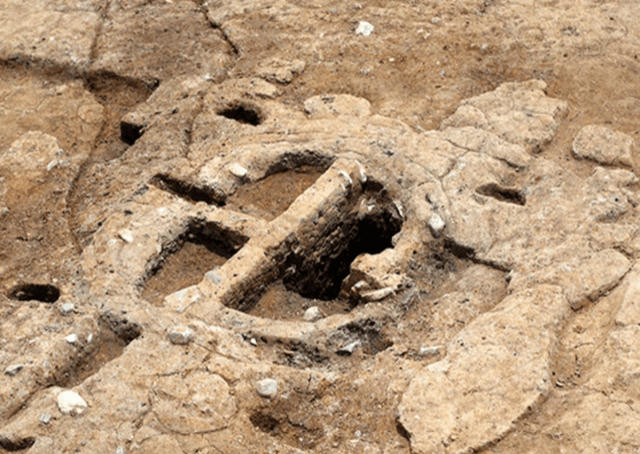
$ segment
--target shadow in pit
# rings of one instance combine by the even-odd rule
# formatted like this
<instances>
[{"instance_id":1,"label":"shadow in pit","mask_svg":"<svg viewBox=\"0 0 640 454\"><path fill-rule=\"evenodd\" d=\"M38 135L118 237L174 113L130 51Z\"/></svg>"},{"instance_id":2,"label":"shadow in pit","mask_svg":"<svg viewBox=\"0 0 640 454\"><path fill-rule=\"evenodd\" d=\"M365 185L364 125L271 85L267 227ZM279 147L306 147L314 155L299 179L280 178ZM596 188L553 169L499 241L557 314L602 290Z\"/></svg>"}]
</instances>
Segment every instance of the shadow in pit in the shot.
<instances>
[{"instance_id":1,"label":"shadow in pit","mask_svg":"<svg viewBox=\"0 0 640 454\"><path fill-rule=\"evenodd\" d=\"M143 334L140 326L128 320L116 316L111 313L105 313L100 318L97 338L83 346L77 361L72 367L60 372L55 376L53 385L65 388L71 388L80 384L96 373L108 363L122 355L126 346Z\"/></svg>"},{"instance_id":2,"label":"shadow in pit","mask_svg":"<svg viewBox=\"0 0 640 454\"><path fill-rule=\"evenodd\" d=\"M238 309L247 313L265 318L278 319L300 319L305 309L315 305L326 315L351 311L359 302L350 300L341 290L342 283L349 274L351 264L361 253L377 254L388 248L393 247L391 239L402 228L402 219L397 208L382 185L373 181L368 181L365 185L363 194L351 203L350 209L338 218L323 223L315 244L308 245L299 251L288 251L282 262L279 280L268 284L257 299L246 298L238 305Z\"/></svg>"},{"instance_id":3,"label":"shadow in pit","mask_svg":"<svg viewBox=\"0 0 640 454\"><path fill-rule=\"evenodd\" d=\"M54 303L60 298L60 291L56 286L45 284L30 284L26 283L24 284L19 284L10 291L8 297L11 299L21 301L31 301L33 300L48 303Z\"/></svg>"},{"instance_id":4,"label":"shadow in pit","mask_svg":"<svg viewBox=\"0 0 640 454\"><path fill-rule=\"evenodd\" d=\"M187 287L198 284L209 270L222 265L230 258L250 239L238 233L226 230L212 223L194 221L176 241L164 248L162 254L152 267L147 279L144 284L142 294L144 299L157 306L161 306L165 296Z\"/></svg>"},{"instance_id":5,"label":"shadow in pit","mask_svg":"<svg viewBox=\"0 0 640 454\"><path fill-rule=\"evenodd\" d=\"M7 434L2 434L0 437L0 448L6 451L11 452L17 452L21 451L26 450L34 445L36 441L35 437L25 437L19 436L13 437Z\"/></svg>"}]
</instances>

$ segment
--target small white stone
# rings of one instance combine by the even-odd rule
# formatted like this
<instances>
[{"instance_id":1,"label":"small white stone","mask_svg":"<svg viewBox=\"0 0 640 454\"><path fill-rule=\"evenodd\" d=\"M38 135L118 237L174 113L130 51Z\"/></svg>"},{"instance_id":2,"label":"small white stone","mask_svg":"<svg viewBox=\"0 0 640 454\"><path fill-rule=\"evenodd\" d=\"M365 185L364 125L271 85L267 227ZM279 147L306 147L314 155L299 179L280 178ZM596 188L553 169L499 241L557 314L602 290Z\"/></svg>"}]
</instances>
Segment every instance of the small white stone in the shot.
<instances>
[{"instance_id":1,"label":"small white stone","mask_svg":"<svg viewBox=\"0 0 640 454\"><path fill-rule=\"evenodd\" d=\"M442 346L434 346L432 347L421 347L418 352L418 355L422 357L430 357L439 355L443 348Z\"/></svg>"},{"instance_id":2,"label":"small white stone","mask_svg":"<svg viewBox=\"0 0 640 454\"><path fill-rule=\"evenodd\" d=\"M123 229L118 232L118 236L124 241L127 243L131 243L135 240L134 239L132 232L128 229Z\"/></svg>"},{"instance_id":3,"label":"small white stone","mask_svg":"<svg viewBox=\"0 0 640 454\"><path fill-rule=\"evenodd\" d=\"M61 306L60 311L61 315L66 316L73 312L75 309L75 304L73 303L65 303Z\"/></svg>"},{"instance_id":4,"label":"small white stone","mask_svg":"<svg viewBox=\"0 0 640 454\"><path fill-rule=\"evenodd\" d=\"M4 373L9 376L14 376L24 368L24 364L14 364L16 365L11 365L6 368Z\"/></svg>"},{"instance_id":5,"label":"small white stone","mask_svg":"<svg viewBox=\"0 0 640 454\"><path fill-rule=\"evenodd\" d=\"M274 398L278 393L278 384L276 380L272 379L264 379L256 383L256 391L261 397L268 398Z\"/></svg>"},{"instance_id":6,"label":"small white stone","mask_svg":"<svg viewBox=\"0 0 640 454\"><path fill-rule=\"evenodd\" d=\"M430 218L428 222L429 227L431 232L434 237L439 237L442 233L445 227L445 223L439 215L434 213Z\"/></svg>"},{"instance_id":7,"label":"small white stone","mask_svg":"<svg viewBox=\"0 0 640 454\"><path fill-rule=\"evenodd\" d=\"M341 347L337 350L337 353L341 355L350 355L354 353L357 348L361 346L361 342L360 340L356 340L354 341L349 343Z\"/></svg>"},{"instance_id":8,"label":"small white stone","mask_svg":"<svg viewBox=\"0 0 640 454\"><path fill-rule=\"evenodd\" d=\"M355 31L356 35L361 35L366 37L371 35L371 34L374 30L374 26L371 24L367 22L363 21L359 21L359 24Z\"/></svg>"},{"instance_id":9,"label":"small white stone","mask_svg":"<svg viewBox=\"0 0 640 454\"><path fill-rule=\"evenodd\" d=\"M368 302L379 301L394 293L394 290L390 287L385 287L385 288L368 292L362 293L361 296L364 300Z\"/></svg>"},{"instance_id":10,"label":"small white stone","mask_svg":"<svg viewBox=\"0 0 640 454\"><path fill-rule=\"evenodd\" d=\"M71 334L67 336L66 335L65 340L70 344L75 344L78 340L78 335L76 334Z\"/></svg>"},{"instance_id":11,"label":"small white stone","mask_svg":"<svg viewBox=\"0 0 640 454\"><path fill-rule=\"evenodd\" d=\"M235 176L239 178L243 178L247 176L248 170L242 166L237 163L235 163L230 166L229 171Z\"/></svg>"},{"instance_id":12,"label":"small white stone","mask_svg":"<svg viewBox=\"0 0 640 454\"><path fill-rule=\"evenodd\" d=\"M58 395L57 400L57 404L60 411L64 414L78 415L83 413L87 407L87 403L77 392L69 390L65 390Z\"/></svg>"},{"instance_id":13,"label":"small white stone","mask_svg":"<svg viewBox=\"0 0 640 454\"><path fill-rule=\"evenodd\" d=\"M431 19L431 23L433 24L437 24L441 22L442 20L441 18L436 16Z\"/></svg>"},{"instance_id":14,"label":"small white stone","mask_svg":"<svg viewBox=\"0 0 640 454\"><path fill-rule=\"evenodd\" d=\"M257 346L257 342L255 338L251 338L250 340L250 344L253 346Z\"/></svg>"},{"instance_id":15,"label":"small white stone","mask_svg":"<svg viewBox=\"0 0 640 454\"><path fill-rule=\"evenodd\" d=\"M313 307L310 307L304 312L303 317L304 320L309 322L313 322L323 318L323 316L322 312L319 307L315 306L311 306Z\"/></svg>"},{"instance_id":16,"label":"small white stone","mask_svg":"<svg viewBox=\"0 0 640 454\"><path fill-rule=\"evenodd\" d=\"M44 413L40 416L39 421L40 423L44 425L50 424L49 423L52 417L52 415L48 413Z\"/></svg>"},{"instance_id":17,"label":"small white stone","mask_svg":"<svg viewBox=\"0 0 640 454\"><path fill-rule=\"evenodd\" d=\"M169 338L172 343L178 345L187 345L194 337L194 332L189 327L185 326L178 326L173 328L169 334Z\"/></svg>"}]
</instances>

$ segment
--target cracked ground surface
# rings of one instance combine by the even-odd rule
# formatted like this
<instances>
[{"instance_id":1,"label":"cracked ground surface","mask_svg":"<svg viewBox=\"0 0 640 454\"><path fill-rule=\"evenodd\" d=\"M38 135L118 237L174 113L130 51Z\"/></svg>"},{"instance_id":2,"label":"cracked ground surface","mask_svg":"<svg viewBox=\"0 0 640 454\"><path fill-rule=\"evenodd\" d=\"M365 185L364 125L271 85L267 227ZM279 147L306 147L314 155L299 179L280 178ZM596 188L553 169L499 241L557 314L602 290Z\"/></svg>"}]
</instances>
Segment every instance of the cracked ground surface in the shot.
<instances>
[{"instance_id":1,"label":"cracked ground surface","mask_svg":"<svg viewBox=\"0 0 640 454\"><path fill-rule=\"evenodd\" d=\"M166 453L305 452L378 453L632 453L640 451L637 380L640 355L640 286L636 161L640 111L640 8L635 2L586 0L401 2L128 0L2 0L0 12L0 452ZM61 403L67 389L82 397L71 410Z\"/></svg>"}]
</instances>

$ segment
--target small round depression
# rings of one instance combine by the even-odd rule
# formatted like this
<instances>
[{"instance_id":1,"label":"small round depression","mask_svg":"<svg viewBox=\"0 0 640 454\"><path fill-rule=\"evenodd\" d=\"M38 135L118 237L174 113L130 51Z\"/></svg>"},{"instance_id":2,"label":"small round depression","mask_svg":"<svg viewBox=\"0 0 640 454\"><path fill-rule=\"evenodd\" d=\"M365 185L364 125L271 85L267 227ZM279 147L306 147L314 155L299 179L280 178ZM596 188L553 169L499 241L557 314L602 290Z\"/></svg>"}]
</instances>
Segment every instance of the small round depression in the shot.
<instances>
[{"instance_id":1,"label":"small round depression","mask_svg":"<svg viewBox=\"0 0 640 454\"><path fill-rule=\"evenodd\" d=\"M9 297L12 299L20 301L29 301L34 300L47 303L54 303L60 298L60 290L56 287L52 285L40 284L21 284L16 287L10 292Z\"/></svg>"},{"instance_id":2,"label":"small round depression","mask_svg":"<svg viewBox=\"0 0 640 454\"><path fill-rule=\"evenodd\" d=\"M234 104L218 112L218 114L227 118L242 123L257 126L262 123L263 119L261 113L257 107L246 104Z\"/></svg>"}]
</instances>

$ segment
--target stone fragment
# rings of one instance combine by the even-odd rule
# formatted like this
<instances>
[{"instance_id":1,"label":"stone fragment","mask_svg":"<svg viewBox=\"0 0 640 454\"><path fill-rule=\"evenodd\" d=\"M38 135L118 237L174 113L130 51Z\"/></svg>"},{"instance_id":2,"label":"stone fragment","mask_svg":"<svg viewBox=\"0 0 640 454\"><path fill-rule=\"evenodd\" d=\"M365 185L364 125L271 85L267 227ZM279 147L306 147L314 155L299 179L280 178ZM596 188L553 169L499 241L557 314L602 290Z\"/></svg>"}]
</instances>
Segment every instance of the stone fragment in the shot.
<instances>
[{"instance_id":1,"label":"stone fragment","mask_svg":"<svg viewBox=\"0 0 640 454\"><path fill-rule=\"evenodd\" d=\"M273 379L264 379L256 383L256 391L261 397L268 398L273 398L277 396L278 392L278 382Z\"/></svg>"},{"instance_id":2,"label":"stone fragment","mask_svg":"<svg viewBox=\"0 0 640 454\"><path fill-rule=\"evenodd\" d=\"M384 288L367 292L361 294L361 297L364 301L369 302L379 301L393 294L394 292L393 288L389 287Z\"/></svg>"},{"instance_id":3,"label":"stone fragment","mask_svg":"<svg viewBox=\"0 0 640 454\"><path fill-rule=\"evenodd\" d=\"M323 314L319 307L315 306L311 306L313 307L310 307L304 312L303 317L304 320L310 322L314 322L323 318Z\"/></svg>"},{"instance_id":4,"label":"stone fragment","mask_svg":"<svg viewBox=\"0 0 640 454\"><path fill-rule=\"evenodd\" d=\"M76 392L71 390L65 390L60 393L57 398L57 405L62 414L78 415L82 414L86 409L88 405L84 399Z\"/></svg>"},{"instance_id":5,"label":"stone fragment","mask_svg":"<svg viewBox=\"0 0 640 454\"><path fill-rule=\"evenodd\" d=\"M365 36L365 37L370 36L372 32L373 34L374 29L373 25L365 21L360 21L357 28L355 30L355 34Z\"/></svg>"},{"instance_id":6,"label":"stone fragment","mask_svg":"<svg viewBox=\"0 0 640 454\"><path fill-rule=\"evenodd\" d=\"M350 355L354 353L361 345L362 344L360 340L356 340L351 342L350 342L340 347L336 352L337 354L342 355Z\"/></svg>"},{"instance_id":7,"label":"stone fragment","mask_svg":"<svg viewBox=\"0 0 640 454\"><path fill-rule=\"evenodd\" d=\"M73 303L63 303L60 309L60 314L64 316L66 316L70 314L75 311L75 304Z\"/></svg>"},{"instance_id":8,"label":"stone fragment","mask_svg":"<svg viewBox=\"0 0 640 454\"><path fill-rule=\"evenodd\" d=\"M615 131L605 126L595 125L589 125L582 128L573 141L572 152L576 158L592 160L600 164L616 166L632 167L633 163L632 156L633 139L628 135L621 132Z\"/></svg>"},{"instance_id":9,"label":"stone fragment","mask_svg":"<svg viewBox=\"0 0 640 454\"><path fill-rule=\"evenodd\" d=\"M127 229L123 229L118 232L118 236L124 241L127 243L132 243L134 240L133 234L131 230Z\"/></svg>"},{"instance_id":10,"label":"stone fragment","mask_svg":"<svg viewBox=\"0 0 640 454\"><path fill-rule=\"evenodd\" d=\"M40 416L39 421L40 423L44 425L48 425L51 420L52 416L52 415L48 413L44 413Z\"/></svg>"},{"instance_id":11,"label":"stone fragment","mask_svg":"<svg viewBox=\"0 0 640 454\"><path fill-rule=\"evenodd\" d=\"M434 213L429 219L428 223L430 231L435 238L438 238L443 232L445 227L445 223L442 219L438 214Z\"/></svg>"},{"instance_id":12,"label":"stone fragment","mask_svg":"<svg viewBox=\"0 0 640 454\"><path fill-rule=\"evenodd\" d=\"M14 376L18 373L24 368L24 364L16 364L8 366L5 370L4 373L9 376Z\"/></svg>"},{"instance_id":13,"label":"stone fragment","mask_svg":"<svg viewBox=\"0 0 640 454\"><path fill-rule=\"evenodd\" d=\"M248 170L239 164L237 163L233 163L229 168L230 173L239 178L245 178L248 172Z\"/></svg>"},{"instance_id":14,"label":"stone fragment","mask_svg":"<svg viewBox=\"0 0 640 454\"><path fill-rule=\"evenodd\" d=\"M193 330L186 326L177 326L172 329L169 333L169 338L172 343L176 345L186 345L193 340L195 334Z\"/></svg>"},{"instance_id":15,"label":"stone fragment","mask_svg":"<svg viewBox=\"0 0 640 454\"><path fill-rule=\"evenodd\" d=\"M76 334L71 334L67 336L66 335L65 339L67 343L71 344L75 344L78 340L78 335Z\"/></svg>"},{"instance_id":16,"label":"stone fragment","mask_svg":"<svg viewBox=\"0 0 640 454\"><path fill-rule=\"evenodd\" d=\"M435 346L431 347L421 347L418 352L418 356L425 357L432 357L437 356L443 351L444 347L442 346Z\"/></svg>"}]
</instances>

